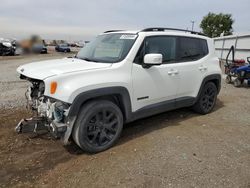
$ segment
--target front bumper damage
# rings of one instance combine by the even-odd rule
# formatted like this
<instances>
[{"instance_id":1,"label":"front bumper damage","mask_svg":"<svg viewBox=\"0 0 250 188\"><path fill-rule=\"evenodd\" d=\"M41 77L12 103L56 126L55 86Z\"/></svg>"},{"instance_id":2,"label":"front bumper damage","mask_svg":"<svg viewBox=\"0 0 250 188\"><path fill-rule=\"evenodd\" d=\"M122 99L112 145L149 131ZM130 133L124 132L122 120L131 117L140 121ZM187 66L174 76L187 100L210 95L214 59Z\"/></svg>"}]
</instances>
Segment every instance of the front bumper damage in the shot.
<instances>
[{"instance_id":1,"label":"front bumper damage","mask_svg":"<svg viewBox=\"0 0 250 188\"><path fill-rule=\"evenodd\" d=\"M66 145L69 143L69 139L71 134L73 125L75 120L75 118L74 118L66 123L57 123L52 121L50 124L48 124L46 118L40 117L31 117L33 118L23 119L19 122L15 128L15 131L20 134L23 133L33 133L40 134L45 133L47 132L51 134L54 138L61 139L64 145Z\"/></svg>"},{"instance_id":2,"label":"front bumper damage","mask_svg":"<svg viewBox=\"0 0 250 188\"><path fill-rule=\"evenodd\" d=\"M38 134L47 132L51 134L53 137L61 139L64 145L68 144L75 118L76 117L68 117L68 113L71 105L58 100L44 96L43 93L43 81L31 81L32 85L28 88L25 94L27 101L27 108L32 110L36 114L34 117L26 119L22 119L17 125L15 129L16 133L34 133Z\"/></svg>"},{"instance_id":3,"label":"front bumper damage","mask_svg":"<svg viewBox=\"0 0 250 188\"><path fill-rule=\"evenodd\" d=\"M27 133L31 132L38 133L41 131L47 131L47 126L46 128L44 121L45 123L45 119L41 117L35 117L27 119L22 119L17 125L15 129L16 132L19 133Z\"/></svg>"}]
</instances>

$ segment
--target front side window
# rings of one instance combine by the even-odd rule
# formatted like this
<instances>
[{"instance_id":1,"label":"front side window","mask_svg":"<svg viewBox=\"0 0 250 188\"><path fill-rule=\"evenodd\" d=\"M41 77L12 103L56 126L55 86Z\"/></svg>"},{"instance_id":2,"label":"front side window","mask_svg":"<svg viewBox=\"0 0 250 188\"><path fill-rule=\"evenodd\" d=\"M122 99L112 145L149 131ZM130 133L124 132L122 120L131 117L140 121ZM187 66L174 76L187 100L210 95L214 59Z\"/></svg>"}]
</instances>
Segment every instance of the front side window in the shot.
<instances>
[{"instance_id":1,"label":"front side window","mask_svg":"<svg viewBox=\"0 0 250 188\"><path fill-rule=\"evenodd\" d=\"M96 39L89 43L83 48L79 51L76 57L82 59L89 61L98 62L109 63L113 63L118 62L124 59L127 55L134 43L137 37L137 35L131 34L116 34L112 33L114 34L106 34L98 36Z\"/></svg>"},{"instance_id":2,"label":"front side window","mask_svg":"<svg viewBox=\"0 0 250 188\"><path fill-rule=\"evenodd\" d=\"M156 53L162 54L163 58L163 63L172 62L176 60L176 38L174 37L149 37L145 42L145 54Z\"/></svg>"},{"instance_id":3,"label":"front side window","mask_svg":"<svg viewBox=\"0 0 250 188\"><path fill-rule=\"evenodd\" d=\"M207 55L208 53L208 49L206 40L202 39L195 38L181 37L180 38L180 44L178 52L179 52L179 57L180 61L188 61L197 60Z\"/></svg>"},{"instance_id":4,"label":"front side window","mask_svg":"<svg viewBox=\"0 0 250 188\"><path fill-rule=\"evenodd\" d=\"M144 55L153 53L162 54L163 58L163 64L170 63L172 63L176 61L176 49L177 41L176 37L172 36L155 36L151 37L147 37L144 41L140 49L139 50L134 62L139 64L143 63L143 59Z\"/></svg>"},{"instance_id":5,"label":"front side window","mask_svg":"<svg viewBox=\"0 0 250 188\"><path fill-rule=\"evenodd\" d=\"M151 37L147 37L142 44L135 58L134 62L138 64L142 64L143 62L144 55L152 53L158 53L163 55L163 64L171 63L175 63L189 61L194 61L202 58L208 54L208 50L207 41L204 39L187 37L175 36L155 36Z\"/></svg>"}]
</instances>

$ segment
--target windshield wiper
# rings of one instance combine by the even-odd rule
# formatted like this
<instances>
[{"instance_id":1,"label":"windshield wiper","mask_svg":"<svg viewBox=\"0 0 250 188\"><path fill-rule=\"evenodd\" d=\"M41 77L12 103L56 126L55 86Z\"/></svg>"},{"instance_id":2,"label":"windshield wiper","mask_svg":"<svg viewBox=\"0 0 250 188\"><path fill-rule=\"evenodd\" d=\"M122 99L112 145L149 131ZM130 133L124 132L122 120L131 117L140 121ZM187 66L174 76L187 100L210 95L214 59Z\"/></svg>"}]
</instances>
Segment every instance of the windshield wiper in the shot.
<instances>
[{"instance_id":1,"label":"windshield wiper","mask_svg":"<svg viewBox=\"0 0 250 188\"><path fill-rule=\"evenodd\" d=\"M99 62L99 61L91 59L84 57L86 58L81 58L77 57L77 58L90 62Z\"/></svg>"}]
</instances>

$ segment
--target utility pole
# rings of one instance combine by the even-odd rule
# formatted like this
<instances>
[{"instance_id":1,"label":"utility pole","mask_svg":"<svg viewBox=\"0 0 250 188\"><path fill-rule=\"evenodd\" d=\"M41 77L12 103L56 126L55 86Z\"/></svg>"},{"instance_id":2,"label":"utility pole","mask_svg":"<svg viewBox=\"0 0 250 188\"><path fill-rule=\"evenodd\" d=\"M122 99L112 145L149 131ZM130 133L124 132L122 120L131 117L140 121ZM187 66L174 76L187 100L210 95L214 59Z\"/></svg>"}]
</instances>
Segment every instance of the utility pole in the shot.
<instances>
[{"instance_id":1,"label":"utility pole","mask_svg":"<svg viewBox=\"0 0 250 188\"><path fill-rule=\"evenodd\" d=\"M192 25L192 32L194 28L194 26L195 21L193 21L193 20L191 21Z\"/></svg>"}]
</instances>

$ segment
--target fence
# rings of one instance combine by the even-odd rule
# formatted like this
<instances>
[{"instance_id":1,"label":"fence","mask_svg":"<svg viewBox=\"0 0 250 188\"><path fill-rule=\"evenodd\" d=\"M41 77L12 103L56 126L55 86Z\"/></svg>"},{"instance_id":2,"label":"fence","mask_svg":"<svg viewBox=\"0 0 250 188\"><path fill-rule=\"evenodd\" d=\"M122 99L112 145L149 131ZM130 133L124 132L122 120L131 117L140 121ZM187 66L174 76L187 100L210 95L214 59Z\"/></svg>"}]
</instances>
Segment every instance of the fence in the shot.
<instances>
[{"instance_id":1,"label":"fence","mask_svg":"<svg viewBox=\"0 0 250 188\"><path fill-rule=\"evenodd\" d=\"M247 35L235 35L222 37L214 38L215 50L215 51L217 55L222 61L225 60L227 55L229 51L231 46L234 45L235 49L235 59L244 59L247 63L247 57L250 57L250 34L245 34Z\"/></svg>"}]
</instances>

